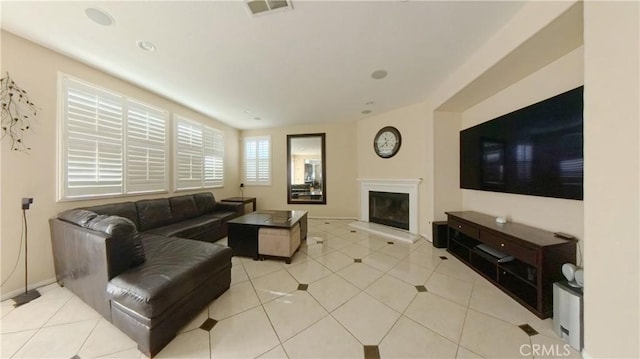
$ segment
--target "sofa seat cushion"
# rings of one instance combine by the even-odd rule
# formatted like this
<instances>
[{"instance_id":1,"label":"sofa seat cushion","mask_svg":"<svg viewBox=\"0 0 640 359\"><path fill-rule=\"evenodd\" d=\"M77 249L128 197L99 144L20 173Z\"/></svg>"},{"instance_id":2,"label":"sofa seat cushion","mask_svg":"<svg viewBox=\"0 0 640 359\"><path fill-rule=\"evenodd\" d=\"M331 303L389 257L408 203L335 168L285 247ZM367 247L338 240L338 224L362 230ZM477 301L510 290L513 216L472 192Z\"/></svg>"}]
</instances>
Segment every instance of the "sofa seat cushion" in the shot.
<instances>
[{"instance_id":1,"label":"sofa seat cushion","mask_svg":"<svg viewBox=\"0 0 640 359\"><path fill-rule=\"evenodd\" d=\"M217 218L225 222L226 222L239 216L240 215L238 212L232 211L217 211L201 217Z\"/></svg>"},{"instance_id":2,"label":"sofa seat cushion","mask_svg":"<svg viewBox=\"0 0 640 359\"><path fill-rule=\"evenodd\" d=\"M204 233L220 229L222 224L220 218L208 215L195 218L152 229L145 232L147 233L165 236L172 236L184 238L200 239Z\"/></svg>"},{"instance_id":3,"label":"sofa seat cushion","mask_svg":"<svg viewBox=\"0 0 640 359\"><path fill-rule=\"evenodd\" d=\"M119 275L110 280L107 286L107 291L110 299L135 312L147 318L153 318L161 314L172 305L196 289L216 273L223 270L229 270L231 265L232 249L215 244L180 238L172 238L147 234L141 235L147 258L146 262Z\"/></svg>"}]
</instances>

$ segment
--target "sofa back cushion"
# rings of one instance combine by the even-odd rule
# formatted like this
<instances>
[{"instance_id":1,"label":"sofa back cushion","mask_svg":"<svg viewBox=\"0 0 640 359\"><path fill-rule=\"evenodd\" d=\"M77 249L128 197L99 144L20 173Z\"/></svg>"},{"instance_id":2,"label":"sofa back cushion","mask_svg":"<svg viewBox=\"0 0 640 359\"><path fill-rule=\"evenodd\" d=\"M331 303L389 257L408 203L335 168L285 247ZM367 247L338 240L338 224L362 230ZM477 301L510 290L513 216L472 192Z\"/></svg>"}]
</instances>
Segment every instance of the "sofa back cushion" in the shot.
<instances>
[{"instance_id":1,"label":"sofa back cushion","mask_svg":"<svg viewBox=\"0 0 640 359\"><path fill-rule=\"evenodd\" d=\"M113 243L112 249L117 252L108 259L114 261L124 262L122 267L127 268L139 265L145 262L145 254L143 246L135 224L127 218L116 216L102 215L98 215L86 224L86 228L106 233L111 235ZM110 267L114 268L114 263L110 263ZM110 275L117 275L114 272Z\"/></svg>"},{"instance_id":2,"label":"sofa back cushion","mask_svg":"<svg viewBox=\"0 0 640 359\"><path fill-rule=\"evenodd\" d=\"M202 192L193 195L199 215L209 213L215 210L216 206L216 202L215 198L213 194L209 192Z\"/></svg>"},{"instance_id":3,"label":"sofa back cushion","mask_svg":"<svg viewBox=\"0 0 640 359\"><path fill-rule=\"evenodd\" d=\"M100 215L113 215L122 217L126 218L130 220L139 228L138 216L138 212L136 206L133 202L123 202L119 203L109 204L104 205L88 207L87 210L94 212Z\"/></svg>"},{"instance_id":4,"label":"sofa back cushion","mask_svg":"<svg viewBox=\"0 0 640 359\"><path fill-rule=\"evenodd\" d=\"M58 214L58 219L81 226L82 227L86 228L88 223L98 216L98 214L92 211L87 210L83 209L71 209Z\"/></svg>"},{"instance_id":5,"label":"sofa back cushion","mask_svg":"<svg viewBox=\"0 0 640 359\"><path fill-rule=\"evenodd\" d=\"M143 231L165 225L173 223L173 217L172 219L170 204L168 198L163 198L159 199L143 200L135 202L138 212L139 231Z\"/></svg>"},{"instance_id":6,"label":"sofa back cushion","mask_svg":"<svg viewBox=\"0 0 640 359\"><path fill-rule=\"evenodd\" d=\"M201 214L197 207L194 197L191 195L185 195L183 196L170 197L169 199L173 221L176 222L196 217Z\"/></svg>"}]
</instances>

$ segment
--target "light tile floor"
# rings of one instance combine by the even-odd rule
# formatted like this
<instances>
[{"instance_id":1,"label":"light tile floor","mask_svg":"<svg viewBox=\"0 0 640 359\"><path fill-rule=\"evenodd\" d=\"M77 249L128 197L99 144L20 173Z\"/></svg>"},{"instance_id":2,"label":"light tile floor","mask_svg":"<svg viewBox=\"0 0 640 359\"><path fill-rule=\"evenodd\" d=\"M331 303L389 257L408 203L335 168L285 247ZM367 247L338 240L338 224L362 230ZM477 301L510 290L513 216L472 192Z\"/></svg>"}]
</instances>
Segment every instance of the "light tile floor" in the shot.
<instances>
[{"instance_id":1,"label":"light tile floor","mask_svg":"<svg viewBox=\"0 0 640 359\"><path fill-rule=\"evenodd\" d=\"M157 357L162 358L475 358L522 358L531 353L533 344L564 349L564 343L552 332L550 320L539 319L445 251L422 239L411 246L351 229L347 220L328 220L310 219L308 238L290 266L281 261L256 261L246 258L233 257L232 287L202 311ZM11 301L1 302L1 326L1 358L145 358L136 348L136 344L66 289L54 284L40 289L43 296L24 306L13 308ZM530 336L518 327L527 323L540 334ZM570 356L580 358L579 352L571 351ZM210 330L200 329L212 323ZM227 245L224 238L218 244Z\"/></svg>"}]
</instances>

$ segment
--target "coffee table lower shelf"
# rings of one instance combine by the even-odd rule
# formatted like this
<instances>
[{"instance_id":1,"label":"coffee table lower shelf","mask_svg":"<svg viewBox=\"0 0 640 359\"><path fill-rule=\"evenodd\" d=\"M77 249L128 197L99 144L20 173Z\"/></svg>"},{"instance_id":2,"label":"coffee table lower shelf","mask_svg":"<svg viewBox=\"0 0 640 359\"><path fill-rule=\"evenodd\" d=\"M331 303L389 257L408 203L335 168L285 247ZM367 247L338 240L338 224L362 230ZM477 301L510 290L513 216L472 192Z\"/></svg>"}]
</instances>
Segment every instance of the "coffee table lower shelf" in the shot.
<instances>
[{"instance_id":1,"label":"coffee table lower shelf","mask_svg":"<svg viewBox=\"0 0 640 359\"><path fill-rule=\"evenodd\" d=\"M258 251L258 243L259 231L261 227L284 228L292 228L296 223L300 223L300 230L301 240L305 240L307 233L307 211L258 211L234 219L228 222L228 246L234 251L234 256L239 256L250 257L257 261L260 257ZM271 215L275 218L282 218L282 214L286 212L290 212L288 216L289 220L282 222L274 221L267 219Z\"/></svg>"}]
</instances>

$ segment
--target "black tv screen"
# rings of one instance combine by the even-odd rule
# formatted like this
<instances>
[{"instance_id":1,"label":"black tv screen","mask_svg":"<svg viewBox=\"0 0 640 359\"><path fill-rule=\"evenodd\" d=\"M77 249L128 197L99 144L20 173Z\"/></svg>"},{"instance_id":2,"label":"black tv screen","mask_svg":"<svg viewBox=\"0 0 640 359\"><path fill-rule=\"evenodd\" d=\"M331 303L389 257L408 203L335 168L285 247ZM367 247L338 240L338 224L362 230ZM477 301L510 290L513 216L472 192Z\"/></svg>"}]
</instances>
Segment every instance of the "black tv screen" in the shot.
<instances>
[{"instance_id":1,"label":"black tv screen","mask_svg":"<svg viewBox=\"0 0 640 359\"><path fill-rule=\"evenodd\" d=\"M583 86L569 91L470 128L460 131L460 188L480 190L569 199L583 200Z\"/></svg>"}]
</instances>

